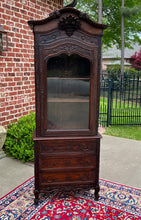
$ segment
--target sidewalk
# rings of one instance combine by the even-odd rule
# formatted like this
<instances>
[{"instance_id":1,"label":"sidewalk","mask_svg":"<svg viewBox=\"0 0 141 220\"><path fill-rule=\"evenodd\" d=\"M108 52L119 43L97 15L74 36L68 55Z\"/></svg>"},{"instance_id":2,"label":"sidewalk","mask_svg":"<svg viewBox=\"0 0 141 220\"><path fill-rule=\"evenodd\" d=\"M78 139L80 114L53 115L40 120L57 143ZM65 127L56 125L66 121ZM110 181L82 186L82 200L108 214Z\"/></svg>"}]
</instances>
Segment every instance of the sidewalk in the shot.
<instances>
[{"instance_id":1,"label":"sidewalk","mask_svg":"<svg viewBox=\"0 0 141 220\"><path fill-rule=\"evenodd\" d=\"M123 184L137 188L141 188L141 141L139 141L128 139L115 137L104 135L101 141L101 151L100 172L100 178L101 178L122 184Z\"/></svg>"},{"instance_id":2,"label":"sidewalk","mask_svg":"<svg viewBox=\"0 0 141 220\"><path fill-rule=\"evenodd\" d=\"M100 169L100 178L126 185L131 186L137 188L141 188L141 141L138 141L127 139L103 135L101 142L101 146ZM23 162L7 157L0 159L0 198L6 194L25 181L34 175L34 168L33 163L28 163L24 164Z\"/></svg>"}]
</instances>

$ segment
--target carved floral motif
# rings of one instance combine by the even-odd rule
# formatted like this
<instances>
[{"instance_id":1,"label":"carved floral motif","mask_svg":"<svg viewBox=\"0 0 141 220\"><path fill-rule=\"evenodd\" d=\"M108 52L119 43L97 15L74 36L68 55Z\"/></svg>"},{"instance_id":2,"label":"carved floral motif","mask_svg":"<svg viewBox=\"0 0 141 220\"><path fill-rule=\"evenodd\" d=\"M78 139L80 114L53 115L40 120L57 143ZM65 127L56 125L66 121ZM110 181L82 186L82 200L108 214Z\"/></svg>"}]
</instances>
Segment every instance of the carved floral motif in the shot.
<instances>
[{"instance_id":1,"label":"carved floral motif","mask_svg":"<svg viewBox=\"0 0 141 220\"><path fill-rule=\"evenodd\" d=\"M64 17L62 18L59 23L59 28L60 30L64 30L69 37L73 35L74 31L80 28L80 21L78 17L75 17L71 15L70 15L66 17Z\"/></svg>"},{"instance_id":2,"label":"carved floral motif","mask_svg":"<svg viewBox=\"0 0 141 220\"><path fill-rule=\"evenodd\" d=\"M58 31L54 31L45 35L41 34L39 39L39 43L44 45L45 44L49 44L53 42L57 42L56 41L61 39L62 40L64 41L66 38L65 36L61 35L61 31L57 30ZM82 41L86 43L86 42L90 44L95 45L95 47L98 47L98 40L95 36L95 39L94 37L87 34L81 33L80 29L79 31L76 31L78 32L73 34L72 39Z\"/></svg>"},{"instance_id":3,"label":"carved floral motif","mask_svg":"<svg viewBox=\"0 0 141 220\"><path fill-rule=\"evenodd\" d=\"M63 45L59 45L53 48L52 47L50 48L46 48L48 49L44 50L45 54L45 60L48 59L48 54L50 57L60 54L61 51L61 53L65 53L69 55L70 55L74 53L78 54L83 57L85 57L90 60L93 60L93 50L91 48L87 48L83 47L83 48L77 45L69 44L69 41L68 44Z\"/></svg>"}]
</instances>

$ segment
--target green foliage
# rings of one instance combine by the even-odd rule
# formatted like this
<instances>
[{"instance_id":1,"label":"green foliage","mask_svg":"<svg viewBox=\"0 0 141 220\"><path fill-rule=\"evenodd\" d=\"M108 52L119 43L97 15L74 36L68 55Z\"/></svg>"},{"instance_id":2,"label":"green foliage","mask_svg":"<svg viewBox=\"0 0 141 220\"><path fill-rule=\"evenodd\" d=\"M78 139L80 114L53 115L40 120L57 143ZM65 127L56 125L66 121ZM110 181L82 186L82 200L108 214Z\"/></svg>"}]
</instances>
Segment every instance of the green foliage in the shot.
<instances>
[{"instance_id":1,"label":"green foliage","mask_svg":"<svg viewBox=\"0 0 141 220\"><path fill-rule=\"evenodd\" d=\"M114 81L116 81L120 79L121 67L120 65L113 65L112 67L108 67L107 69L108 75L108 79L110 79Z\"/></svg>"},{"instance_id":2,"label":"green foliage","mask_svg":"<svg viewBox=\"0 0 141 220\"><path fill-rule=\"evenodd\" d=\"M15 122L11 124L8 125L6 142L5 143L5 153L9 156L13 156L14 158L22 160L24 162L30 161L34 161L34 143L32 139L33 130L35 129L35 113L31 112L30 114L22 117L15 123Z\"/></svg>"},{"instance_id":3,"label":"green foliage","mask_svg":"<svg viewBox=\"0 0 141 220\"><path fill-rule=\"evenodd\" d=\"M108 79L111 79L112 81L116 81L120 80L121 72L121 65L113 65L112 67L108 67L107 69L108 75ZM124 75L124 79L125 81L130 80L128 79L135 77L133 76L138 75L138 71L139 72L140 75L141 73L141 71L134 70L136 69L133 68L125 68Z\"/></svg>"},{"instance_id":4,"label":"green foliage","mask_svg":"<svg viewBox=\"0 0 141 220\"><path fill-rule=\"evenodd\" d=\"M139 7L135 6L134 8L125 7L121 9L121 11L124 15L126 17L130 17L135 15L139 13L141 9Z\"/></svg>"},{"instance_id":5,"label":"green foliage","mask_svg":"<svg viewBox=\"0 0 141 220\"><path fill-rule=\"evenodd\" d=\"M131 48L133 43L134 42L141 43L141 39L140 38L139 33L141 33L141 2L138 0L126 0L125 3L125 7L126 8L122 9L121 4L121 0L106 0L102 2L104 3L102 8L103 12L102 16L103 18L103 23L107 24L109 26L105 31L104 29L103 43L106 47L110 47L113 45L117 45L119 49L120 47L121 49L121 14L124 13L124 18L125 16L124 23L124 29L125 47L127 47ZM79 0L78 3L77 8L89 14L92 20L96 22L98 21L98 0Z\"/></svg>"}]
</instances>

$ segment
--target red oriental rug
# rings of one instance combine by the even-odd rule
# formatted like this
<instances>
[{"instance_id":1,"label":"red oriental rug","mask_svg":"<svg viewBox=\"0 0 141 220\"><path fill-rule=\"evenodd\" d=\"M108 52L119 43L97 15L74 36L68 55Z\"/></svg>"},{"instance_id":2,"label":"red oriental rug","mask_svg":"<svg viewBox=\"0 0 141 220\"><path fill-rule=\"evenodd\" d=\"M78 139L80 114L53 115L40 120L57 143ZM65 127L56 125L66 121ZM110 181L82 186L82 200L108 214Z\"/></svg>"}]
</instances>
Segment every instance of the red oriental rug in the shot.
<instances>
[{"instance_id":1,"label":"red oriental rug","mask_svg":"<svg viewBox=\"0 0 141 220\"><path fill-rule=\"evenodd\" d=\"M57 192L57 191L41 197L38 207L34 205L34 193L33 195L34 187L34 178L32 178L27 181L2 198L0 200L0 220L9 220L13 219L24 220L34 219L51 220L59 219L60 220L95 220L99 219L114 220L126 220L141 219L141 190L129 187L111 182L104 180L100 180L100 197L98 202L94 201L93 190L87 191L79 191L74 194L70 192L69 194Z\"/></svg>"}]
</instances>

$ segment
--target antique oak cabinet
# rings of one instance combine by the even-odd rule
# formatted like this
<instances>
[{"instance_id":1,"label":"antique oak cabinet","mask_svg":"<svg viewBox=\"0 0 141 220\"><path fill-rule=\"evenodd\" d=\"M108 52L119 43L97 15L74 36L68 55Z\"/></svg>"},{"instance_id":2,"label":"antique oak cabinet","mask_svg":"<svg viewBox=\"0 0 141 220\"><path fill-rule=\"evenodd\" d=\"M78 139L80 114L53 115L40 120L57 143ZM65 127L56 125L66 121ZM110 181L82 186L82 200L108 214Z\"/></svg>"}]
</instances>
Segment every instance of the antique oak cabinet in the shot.
<instances>
[{"instance_id":1,"label":"antique oak cabinet","mask_svg":"<svg viewBox=\"0 0 141 220\"><path fill-rule=\"evenodd\" d=\"M73 190L79 188L95 188L95 199L98 200L99 184L99 165L100 143L100 136L98 132L99 95L101 51L101 39L103 34L103 30L107 26L98 24L89 19L88 15L70 7L66 7L58 11L51 13L49 17L43 20L37 21L28 21L29 25L33 28L35 43L35 82L36 104L36 130L33 135L33 139L35 144L35 203L38 203L40 193L45 193L56 189L63 190Z\"/></svg>"}]
</instances>

